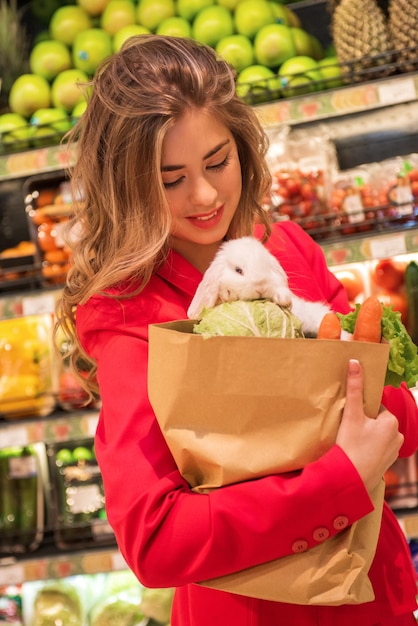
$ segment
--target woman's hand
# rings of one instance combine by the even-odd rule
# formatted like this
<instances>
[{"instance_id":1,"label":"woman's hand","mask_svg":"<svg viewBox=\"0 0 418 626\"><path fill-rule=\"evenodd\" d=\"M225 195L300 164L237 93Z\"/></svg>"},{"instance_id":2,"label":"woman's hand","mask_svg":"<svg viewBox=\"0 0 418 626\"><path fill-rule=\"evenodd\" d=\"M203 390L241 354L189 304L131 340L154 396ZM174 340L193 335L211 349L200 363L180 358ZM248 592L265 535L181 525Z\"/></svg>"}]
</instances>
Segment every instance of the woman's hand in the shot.
<instances>
[{"instance_id":1,"label":"woman's hand","mask_svg":"<svg viewBox=\"0 0 418 626\"><path fill-rule=\"evenodd\" d=\"M342 419L337 436L336 442L344 451L355 466L367 488L370 492L378 484L387 469L394 463L398 456L399 450L403 442L403 436L398 429L398 421L394 415L383 408L376 419L371 419L365 415L363 405L363 375L360 363L355 360L350 360L348 368L346 402Z\"/></svg>"}]
</instances>

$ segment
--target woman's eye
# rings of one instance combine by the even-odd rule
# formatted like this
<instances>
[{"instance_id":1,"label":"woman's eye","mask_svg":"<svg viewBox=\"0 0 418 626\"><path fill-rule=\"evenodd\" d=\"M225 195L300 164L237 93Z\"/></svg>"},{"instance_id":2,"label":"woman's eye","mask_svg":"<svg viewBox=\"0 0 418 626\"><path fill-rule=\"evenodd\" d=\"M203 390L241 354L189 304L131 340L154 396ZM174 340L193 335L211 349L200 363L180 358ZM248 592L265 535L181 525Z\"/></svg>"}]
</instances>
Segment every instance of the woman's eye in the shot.
<instances>
[{"instance_id":1,"label":"woman's eye","mask_svg":"<svg viewBox=\"0 0 418 626\"><path fill-rule=\"evenodd\" d=\"M230 160L230 155L228 154L223 161L214 165L210 166L208 166L208 169L214 171L218 171L222 169L227 166Z\"/></svg>"},{"instance_id":2,"label":"woman's eye","mask_svg":"<svg viewBox=\"0 0 418 626\"><path fill-rule=\"evenodd\" d=\"M163 182L163 186L167 189L176 187L178 185L182 182L183 178L184 177L179 177L181 178L174 180L176 181L168 182Z\"/></svg>"}]
</instances>

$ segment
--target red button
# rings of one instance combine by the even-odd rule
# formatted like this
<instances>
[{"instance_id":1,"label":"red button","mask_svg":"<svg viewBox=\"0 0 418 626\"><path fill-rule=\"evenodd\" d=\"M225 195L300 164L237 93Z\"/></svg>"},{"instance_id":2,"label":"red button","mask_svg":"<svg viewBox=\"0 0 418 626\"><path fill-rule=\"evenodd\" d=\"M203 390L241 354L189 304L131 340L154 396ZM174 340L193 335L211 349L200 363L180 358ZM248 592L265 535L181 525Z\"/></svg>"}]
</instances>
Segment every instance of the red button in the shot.
<instances>
[{"instance_id":1,"label":"red button","mask_svg":"<svg viewBox=\"0 0 418 626\"><path fill-rule=\"evenodd\" d=\"M345 528L349 525L349 520L347 516L341 515L334 519L333 524L334 528L338 530L341 530Z\"/></svg>"},{"instance_id":2,"label":"red button","mask_svg":"<svg viewBox=\"0 0 418 626\"><path fill-rule=\"evenodd\" d=\"M292 545L292 550L294 553L298 553L303 552L307 550L309 546L308 542L306 540L300 539L301 540L296 540Z\"/></svg>"},{"instance_id":3,"label":"red button","mask_svg":"<svg viewBox=\"0 0 418 626\"><path fill-rule=\"evenodd\" d=\"M330 533L328 529L324 527L320 527L315 530L313 534L313 539L318 542L320 542L324 541L329 537Z\"/></svg>"}]
</instances>

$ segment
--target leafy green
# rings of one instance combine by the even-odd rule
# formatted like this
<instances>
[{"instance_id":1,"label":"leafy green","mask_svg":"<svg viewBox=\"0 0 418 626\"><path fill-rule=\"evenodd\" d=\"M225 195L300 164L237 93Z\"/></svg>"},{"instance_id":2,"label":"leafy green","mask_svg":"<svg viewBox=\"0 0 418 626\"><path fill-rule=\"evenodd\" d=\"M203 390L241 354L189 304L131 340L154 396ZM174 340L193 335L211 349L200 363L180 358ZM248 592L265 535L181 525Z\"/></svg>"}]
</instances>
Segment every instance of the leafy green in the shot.
<instances>
[{"instance_id":1,"label":"leafy green","mask_svg":"<svg viewBox=\"0 0 418 626\"><path fill-rule=\"evenodd\" d=\"M39 591L35 599L34 607L33 626L55 626L59 624L62 626L81 626L83 622L83 613L80 599L76 589L61 582L55 584L47 585Z\"/></svg>"},{"instance_id":2,"label":"leafy green","mask_svg":"<svg viewBox=\"0 0 418 626\"><path fill-rule=\"evenodd\" d=\"M216 336L248 336L290 338L296 338L303 337L301 321L286 308L279 306L268 300L254 300L250 301L239 300L232 302L226 302L209 309L204 309L201 315L201 319L194 327L193 332L207 337Z\"/></svg>"},{"instance_id":3,"label":"leafy green","mask_svg":"<svg viewBox=\"0 0 418 626\"><path fill-rule=\"evenodd\" d=\"M91 626L136 626L143 620L144 615L139 605L127 600L118 598L113 598L95 608L94 613L90 620Z\"/></svg>"},{"instance_id":4,"label":"leafy green","mask_svg":"<svg viewBox=\"0 0 418 626\"><path fill-rule=\"evenodd\" d=\"M382 322L382 337L389 343L390 349L385 384L397 387L404 381L410 387L414 387L418 379L418 360L417 347L412 340L402 321L400 312L394 311L391 305L389 306L382 304L383 309ZM356 304L355 310L346 315L338 314L341 322L342 329L350 333L354 333L354 327L361 304Z\"/></svg>"}]
</instances>

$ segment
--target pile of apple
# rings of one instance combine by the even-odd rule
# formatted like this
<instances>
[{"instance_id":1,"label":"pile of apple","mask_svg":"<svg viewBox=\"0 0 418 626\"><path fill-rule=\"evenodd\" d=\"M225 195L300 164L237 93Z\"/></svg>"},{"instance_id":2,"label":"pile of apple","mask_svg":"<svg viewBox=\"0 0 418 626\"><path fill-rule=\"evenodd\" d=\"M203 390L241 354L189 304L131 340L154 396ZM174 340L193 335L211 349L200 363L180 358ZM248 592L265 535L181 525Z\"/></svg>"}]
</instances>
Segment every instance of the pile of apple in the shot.
<instances>
[{"instance_id":1,"label":"pile of apple","mask_svg":"<svg viewBox=\"0 0 418 626\"><path fill-rule=\"evenodd\" d=\"M335 56L326 57L321 43L304 28L295 12L278 0L76 0L75 4L62 5L53 12L46 34L36 40L30 52L29 65L31 71L18 77L9 91L9 111L0 116L0 152L10 150L16 144L22 149L50 142L51 133L62 136L85 109L89 91L80 87L91 78L102 61L120 48L127 38L137 34L152 32L170 36L191 37L214 48L237 70L237 93L252 104L339 85L339 66Z\"/></svg>"}]
</instances>

